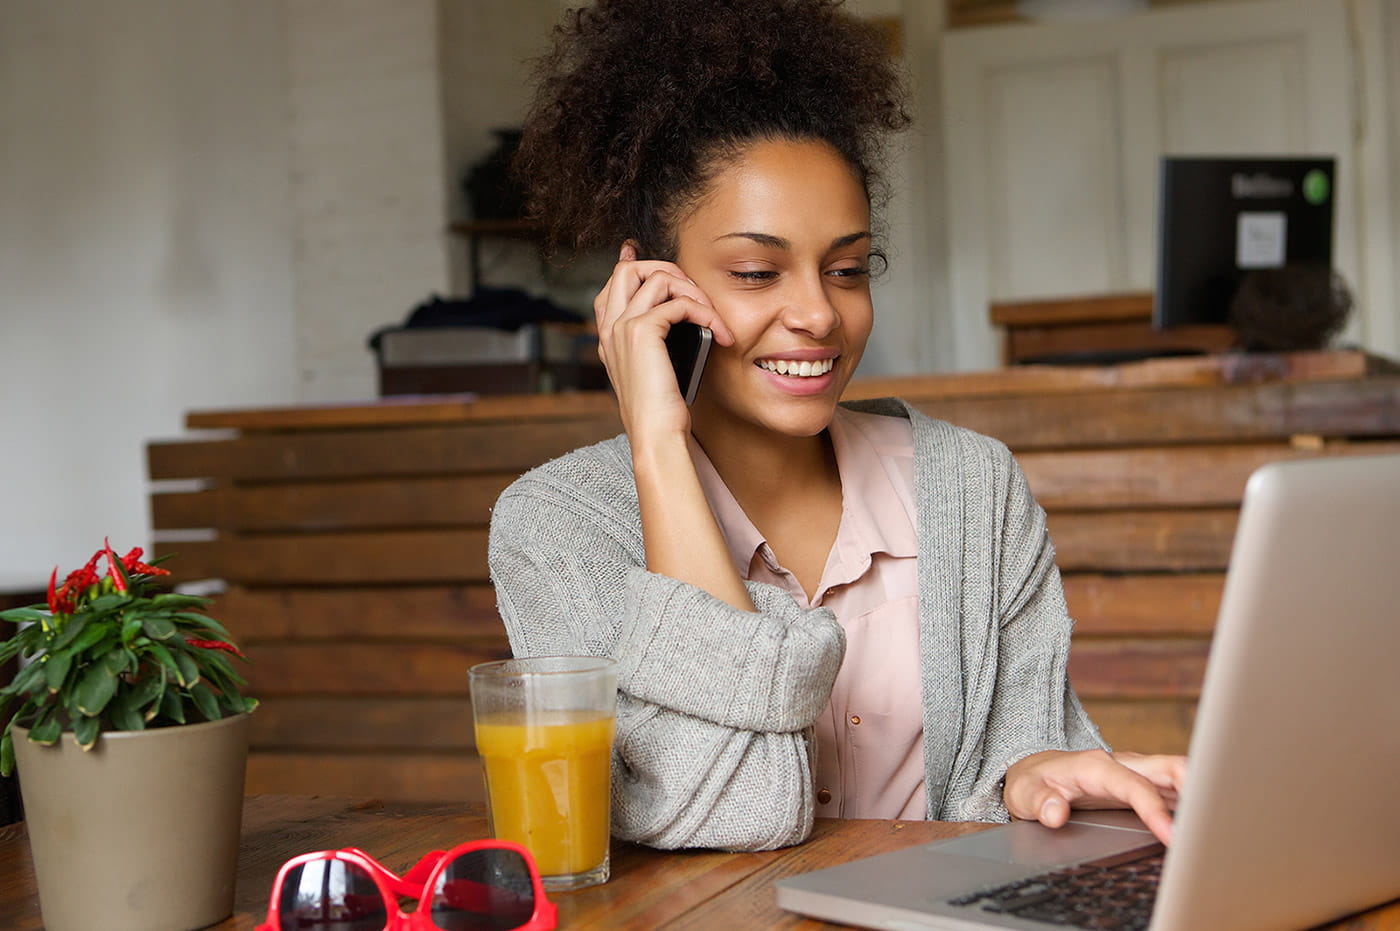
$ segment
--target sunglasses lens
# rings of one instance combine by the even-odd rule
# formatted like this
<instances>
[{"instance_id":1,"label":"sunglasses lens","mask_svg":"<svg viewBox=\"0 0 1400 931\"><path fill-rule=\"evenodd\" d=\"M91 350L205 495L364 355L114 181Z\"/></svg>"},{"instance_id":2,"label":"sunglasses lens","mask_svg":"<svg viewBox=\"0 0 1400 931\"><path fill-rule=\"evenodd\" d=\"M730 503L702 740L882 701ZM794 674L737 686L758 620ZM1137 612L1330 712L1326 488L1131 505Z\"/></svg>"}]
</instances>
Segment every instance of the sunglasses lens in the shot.
<instances>
[{"instance_id":1,"label":"sunglasses lens","mask_svg":"<svg viewBox=\"0 0 1400 931\"><path fill-rule=\"evenodd\" d=\"M379 888L365 870L356 864L338 860L313 860L294 868L286 875L282 888L278 914L282 931L384 931L388 923L387 908Z\"/></svg>"},{"instance_id":2,"label":"sunglasses lens","mask_svg":"<svg viewBox=\"0 0 1400 931\"><path fill-rule=\"evenodd\" d=\"M449 863L432 891L430 913L434 926L442 931L509 931L528 924L535 910L534 890L529 865L520 854L511 850L481 849L464 853Z\"/></svg>"}]
</instances>

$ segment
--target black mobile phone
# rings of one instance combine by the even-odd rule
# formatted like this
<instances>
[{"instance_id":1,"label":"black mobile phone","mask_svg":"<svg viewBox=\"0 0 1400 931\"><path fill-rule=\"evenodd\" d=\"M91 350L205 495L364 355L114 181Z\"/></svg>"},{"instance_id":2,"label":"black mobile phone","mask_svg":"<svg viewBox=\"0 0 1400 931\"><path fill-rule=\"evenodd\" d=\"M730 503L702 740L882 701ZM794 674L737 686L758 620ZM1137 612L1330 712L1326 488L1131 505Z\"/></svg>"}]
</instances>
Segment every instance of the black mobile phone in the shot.
<instances>
[{"instance_id":1,"label":"black mobile phone","mask_svg":"<svg viewBox=\"0 0 1400 931\"><path fill-rule=\"evenodd\" d=\"M681 322L671 326L665 338L666 345L681 393L687 405L693 403L700 384L704 366L712 341L712 331L691 322Z\"/></svg>"}]
</instances>

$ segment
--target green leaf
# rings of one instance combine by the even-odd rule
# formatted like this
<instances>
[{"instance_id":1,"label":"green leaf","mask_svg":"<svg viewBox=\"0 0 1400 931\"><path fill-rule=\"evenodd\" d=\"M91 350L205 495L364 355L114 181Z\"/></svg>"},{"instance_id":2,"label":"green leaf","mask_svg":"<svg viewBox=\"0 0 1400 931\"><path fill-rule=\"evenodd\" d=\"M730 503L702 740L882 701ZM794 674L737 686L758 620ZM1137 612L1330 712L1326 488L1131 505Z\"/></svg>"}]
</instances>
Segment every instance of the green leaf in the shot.
<instances>
[{"instance_id":1,"label":"green leaf","mask_svg":"<svg viewBox=\"0 0 1400 931\"><path fill-rule=\"evenodd\" d=\"M32 742L48 746L57 742L62 732L62 727L57 715L50 713L30 729L29 738Z\"/></svg>"},{"instance_id":2,"label":"green leaf","mask_svg":"<svg viewBox=\"0 0 1400 931\"><path fill-rule=\"evenodd\" d=\"M95 716L100 714L114 695L117 687L117 678L106 664L100 663L92 666L84 673L75 693L75 705L82 715Z\"/></svg>"},{"instance_id":3,"label":"green leaf","mask_svg":"<svg viewBox=\"0 0 1400 931\"><path fill-rule=\"evenodd\" d=\"M200 670L193 658L188 653L177 650L174 654L174 659L179 669L181 684L187 687L195 684L200 677Z\"/></svg>"},{"instance_id":4,"label":"green leaf","mask_svg":"<svg viewBox=\"0 0 1400 931\"><path fill-rule=\"evenodd\" d=\"M256 708L258 703L256 699L246 698L235 692L223 692L218 695L220 706L230 714L250 713Z\"/></svg>"},{"instance_id":5,"label":"green leaf","mask_svg":"<svg viewBox=\"0 0 1400 931\"><path fill-rule=\"evenodd\" d=\"M218 702L214 694L203 682L196 684L190 691L190 696L202 716L208 721L220 720L221 716Z\"/></svg>"},{"instance_id":6,"label":"green leaf","mask_svg":"<svg viewBox=\"0 0 1400 931\"><path fill-rule=\"evenodd\" d=\"M230 711L235 713L243 711L245 703L236 684L229 678L212 671L209 680L209 685L216 690L222 699L229 699L223 703Z\"/></svg>"},{"instance_id":7,"label":"green leaf","mask_svg":"<svg viewBox=\"0 0 1400 931\"><path fill-rule=\"evenodd\" d=\"M140 709L159 699L164 690L164 683L163 674L148 674L134 684L128 693L133 708Z\"/></svg>"},{"instance_id":8,"label":"green leaf","mask_svg":"<svg viewBox=\"0 0 1400 931\"><path fill-rule=\"evenodd\" d=\"M210 635L198 639L221 639L231 642L232 638L225 626L216 620L204 615L194 615L184 614L179 617L190 619L196 617L200 619L197 625L191 621L190 629L198 629Z\"/></svg>"},{"instance_id":9,"label":"green leaf","mask_svg":"<svg viewBox=\"0 0 1400 931\"><path fill-rule=\"evenodd\" d=\"M0 665L12 659L25 649L27 642L19 636L16 636L0 644Z\"/></svg>"},{"instance_id":10,"label":"green leaf","mask_svg":"<svg viewBox=\"0 0 1400 931\"><path fill-rule=\"evenodd\" d=\"M144 627L145 619L141 617L129 617L122 622L121 639L123 643L131 644L135 639L137 634L142 631Z\"/></svg>"},{"instance_id":11,"label":"green leaf","mask_svg":"<svg viewBox=\"0 0 1400 931\"><path fill-rule=\"evenodd\" d=\"M111 632L108 625L97 623L95 624L87 624L80 635L72 642L72 649L75 654L80 654L94 646L108 636Z\"/></svg>"},{"instance_id":12,"label":"green leaf","mask_svg":"<svg viewBox=\"0 0 1400 931\"><path fill-rule=\"evenodd\" d=\"M123 649L121 650L114 650L104 655L101 661L113 676L119 676L129 671L133 664L134 657Z\"/></svg>"},{"instance_id":13,"label":"green leaf","mask_svg":"<svg viewBox=\"0 0 1400 931\"><path fill-rule=\"evenodd\" d=\"M117 729L127 731L138 731L144 729L145 721L134 700L134 692L130 690L120 690L109 706L108 711L112 722Z\"/></svg>"},{"instance_id":14,"label":"green leaf","mask_svg":"<svg viewBox=\"0 0 1400 931\"><path fill-rule=\"evenodd\" d=\"M214 627L222 628L221 624L213 618L202 612L186 611L176 611L169 616L186 624L201 628Z\"/></svg>"},{"instance_id":15,"label":"green leaf","mask_svg":"<svg viewBox=\"0 0 1400 931\"><path fill-rule=\"evenodd\" d=\"M153 604L161 608L174 609L202 607L210 603L210 599L205 597L178 593L162 593L156 595L152 600Z\"/></svg>"},{"instance_id":16,"label":"green leaf","mask_svg":"<svg viewBox=\"0 0 1400 931\"><path fill-rule=\"evenodd\" d=\"M50 615L43 609L47 606L41 604L32 606L13 608L0 613L0 621L18 624L42 621Z\"/></svg>"},{"instance_id":17,"label":"green leaf","mask_svg":"<svg viewBox=\"0 0 1400 931\"><path fill-rule=\"evenodd\" d=\"M87 604L88 610L95 614L104 614L127 605L134 598L129 594L113 593L100 596Z\"/></svg>"},{"instance_id":18,"label":"green leaf","mask_svg":"<svg viewBox=\"0 0 1400 931\"><path fill-rule=\"evenodd\" d=\"M229 660L229 655L221 651L208 649L200 649L195 655L196 662L205 673L218 673L227 676L234 676L234 670Z\"/></svg>"},{"instance_id":19,"label":"green leaf","mask_svg":"<svg viewBox=\"0 0 1400 931\"><path fill-rule=\"evenodd\" d=\"M76 742L85 751L90 750L95 742L100 731L100 722L98 718L82 716L75 721L73 729Z\"/></svg>"},{"instance_id":20,"label":"green leaf","mask_svg":"<svg viewBox=\"0 0 1400 931\"><path fill-rule=\"evenodd\" d=\"M52 692L58 692L67 677L72 664L73 655L71 651L64 651L59 653L51 654L42 664L48 689Z\"/></svg>"},{"instance_id":21,"label":"green leaf","mask_svg":"<svg viewBox=\"0 0 1400 931\"><path fill-rule=\"evenodd\" d=\"M161 715L180 724L185 724L185 717L182 702L179 695L173 690L166 690L161 698L160 709Z\"/></svg>"},{"instance_id":22,"label":"green leaf","mask_svg":"<svg viewBox=\"0 0 1400 931\"><path fill-rule=\"evenodd\" d=\"M176 626L168 617L151 616L144 619L143 625L146 634L154 640L164 641L174 636L176 632Z\"/></svg>"},{"instance_id":23,"label":"green leaf","mask_svg":"<svg viewBox=\"0 0 1400 931\"><path fill-rule=\"evenodd\" d=\"M149 681L156 683L154 687L156 696L148 702L142 702L143 706L147 706L142 717L149 722L160 713L167 690L168 678L168 672L164 667L160 667L158 680L154 675Z\"/></svg>"},{"instance_id":24,"label":"green leaf","mask_svg":"<svg viewBox=\"0 0 1400 931\"><path fill-rule=\"evenodd\" d=\"M8 724L3 734L0 738L0 776L8 777L12 775L15 769L15 762L12 733Z\"/></svg>"},{"instance_id":25,"label":"green leaf","mask_svg":"<svg viewBox=\"0 0 1400 931\"><path fill-rule=\"evenodd\" d=\"M16 675L10 684L0 691L0 694L13 695L29 693L46 686L43 664L38 662L33 662L23 667Z\"/></svg>"},{"instance_id":26,"label":"green leaf","mask_svg":"<svg viewBox=\"0 0 1400 931\"><path fill-rule=\"evenodd\" d=\"M63 649L73 642L88 626L90 619L89 615L81 614L67 620L53 643L49 646L50 652Z\"/></svg>"},{"instance_id":27,"label":"green leaf","mask_svg":"<svg viewBox=\"0 0 1400 931\"><path fill-rule=\"evenodd\" d=\"M169 649L161 643L151 642L147 648L150 654L155 657L160 664L174 674L177 682L184 687L190 684L184 680L178 664Z\"/></svg>"}]
</instances>

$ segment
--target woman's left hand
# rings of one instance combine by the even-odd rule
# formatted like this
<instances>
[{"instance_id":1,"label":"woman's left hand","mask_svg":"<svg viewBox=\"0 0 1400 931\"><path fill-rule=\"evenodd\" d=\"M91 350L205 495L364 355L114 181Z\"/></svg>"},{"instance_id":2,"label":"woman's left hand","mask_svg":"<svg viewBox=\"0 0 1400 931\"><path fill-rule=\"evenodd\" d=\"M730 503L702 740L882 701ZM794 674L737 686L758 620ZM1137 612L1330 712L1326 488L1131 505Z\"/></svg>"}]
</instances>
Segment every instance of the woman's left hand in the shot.
<instances>
[{"instance_id":1,"label":"woman's left hand","mask_svg":"<svg viewBox=\"0 0 1400 931\"><path fill-rule=\"evenodd\" d=\"M1172 814L1184 785L1186 762L1185 756L1150 755L1128 752L1109 753L1101 750L1081 751L1044 751L1030 755L1012 765L1006 773L1003 797L1009 813L1016 818L1038 821L1055 829L1067 823L1071 809L1132 808L1160 841L1170 845L1172 833Z\"/></svg>"}]
</instances>

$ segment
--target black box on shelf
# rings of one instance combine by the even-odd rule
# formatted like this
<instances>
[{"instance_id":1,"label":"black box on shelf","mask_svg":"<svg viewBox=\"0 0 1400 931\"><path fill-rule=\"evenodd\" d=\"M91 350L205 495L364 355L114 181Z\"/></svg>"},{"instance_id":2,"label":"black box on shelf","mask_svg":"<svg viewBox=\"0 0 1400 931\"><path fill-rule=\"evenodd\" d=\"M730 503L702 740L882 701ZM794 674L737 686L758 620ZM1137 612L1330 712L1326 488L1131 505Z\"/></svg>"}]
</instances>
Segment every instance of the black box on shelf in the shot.
<instances>
[{"instance_id":1,"label":"black box on shelf","mask_svg":"<svg viewBox=\"0 0 1400 931\"><path fill-rule=\"evenodd\" d=\"M543 393L577 390L605 390L608 386L607 375L597 357L597 336L580 324L526 324L514 330L471 326L408 327L381 332L377 346L380 395L459 393L500 394Z\"/></svg>"}]
</instances>

